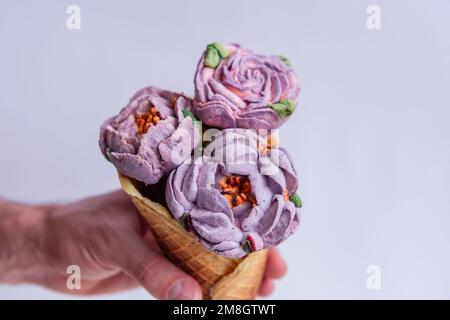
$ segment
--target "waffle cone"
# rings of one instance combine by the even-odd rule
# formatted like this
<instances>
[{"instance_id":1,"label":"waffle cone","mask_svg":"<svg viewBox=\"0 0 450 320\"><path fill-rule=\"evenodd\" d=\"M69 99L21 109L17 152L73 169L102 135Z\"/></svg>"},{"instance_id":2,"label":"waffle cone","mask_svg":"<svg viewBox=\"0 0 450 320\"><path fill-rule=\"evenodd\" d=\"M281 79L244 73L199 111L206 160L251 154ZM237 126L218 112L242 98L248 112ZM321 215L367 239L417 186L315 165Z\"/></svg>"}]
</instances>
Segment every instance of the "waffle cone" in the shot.
<instances>
[{"instance_id":1,"label":"waffle cone","mask_svg":"<svg viewBox=\"0 0 450 320\"><path fill-rule=\"evenodd\" d=\"M119 174L120 182L124 190L131 198L135 206L148 223L161 249L166 255L171 260L179 267L196 279L202 288L204 299L220 300L227 299L235 299L242 300L255 299L261 283L268 254L267 249L254 252L241 259L228 258L218 255L205 248L192 233L186 231L164 206L145 197L141 194L131 180Z\"/></svg>"}]
</instances>

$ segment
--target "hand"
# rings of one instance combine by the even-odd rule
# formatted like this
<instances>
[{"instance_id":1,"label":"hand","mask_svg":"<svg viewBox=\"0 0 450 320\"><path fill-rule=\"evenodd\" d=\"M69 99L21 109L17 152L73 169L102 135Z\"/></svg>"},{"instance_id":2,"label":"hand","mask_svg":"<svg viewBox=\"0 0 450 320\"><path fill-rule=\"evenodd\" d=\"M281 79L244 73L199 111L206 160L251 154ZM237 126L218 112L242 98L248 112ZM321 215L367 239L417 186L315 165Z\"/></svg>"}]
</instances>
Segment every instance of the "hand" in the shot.
<instances>
[{"instance_id":1,"label":"hand","mask_svg":"<svg viewBox=\"0 0 450 320\"><path fill-rule=\"evenodd\" d=\"M122 191L117 191L108 194L90 198L70 204L45 207L25 207L20 220L25 222L0 226L8 230L11 237L15 234L21 235L19 240L5 242L17 244L9 247L22 254L10 256L7 263L0 262L0 268L7 282L13 283L24 282L36 283L65 293L86 294L110 293L135 287L139 285L143 287L158 299L201 299L201 288L194 279L170 262L161 252L145 221L141 218L127 195ZM260 294L267 295L273 291L273 279L283 276L286 271L286 266L276 249L271 249ZM69 290L66 285L68 275L65 271L70 264L80 266L82 281L80 290ZM34 216L34 223L29 223L25 217Z\"/></svg>"},{"instance_id":2,"label":"hand","mask_svg":"<svg viewBox=\"0 0 450 320\"><path fill-rule=\"evenodd\" d=\"M267 260L265 272L262 283L259 290L259 295L264 296L268 296L272 294L274 290L274 280L284 277L287 271L287 267L285 262L276 248L271 248L269 252L268 260Z\"/></svg>"}]
</instances>

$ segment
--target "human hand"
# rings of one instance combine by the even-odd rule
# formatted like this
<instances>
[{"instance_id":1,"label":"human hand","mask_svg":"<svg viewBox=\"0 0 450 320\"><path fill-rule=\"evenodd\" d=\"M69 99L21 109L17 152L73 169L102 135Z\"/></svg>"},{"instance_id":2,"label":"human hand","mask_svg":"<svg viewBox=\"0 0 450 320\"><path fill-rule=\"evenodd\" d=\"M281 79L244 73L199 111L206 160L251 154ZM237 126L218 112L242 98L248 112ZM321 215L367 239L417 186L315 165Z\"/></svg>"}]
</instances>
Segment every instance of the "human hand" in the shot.
<instances>
[{"instance_id":1,"label":"human hand","mask_svg":"<svg viewBox=\"0 0 450 320\"><path fill-rule=\"evenodd\" d=\"M284 277L287 271L287 266L284 260L276 248L270 248L269 251L268 259L267 259L265 272L264 274L262 283L259 290L259 296L268 296L272 294L275 288L274 284L274 280L280 279L280 278Z\"/></svg>"},{"instance_id":2,"label":"human hand","mask_svg":"<svg viewBox=\"0 0 450 320\"><path fill-rule=\"evenodd\" d=\"M104 294L132 288L140 285L158 299L201 299L201 288L195 280L173 264L163 255L149 229L147 224L140 216L127 195L122 190L68 204L45 207L28 207L21 219L25 223L19 223L14 227L9 226L8 230L17 229L27 232L12 232L21 235L20 241L14 241L20 245L13 246L23 253L8 260L9 270L15 270L13 273L5 270L6 282L28 282L40 284L52 289L68 293L85 294ZM276 249L271 249L263 282L260 289L260 295L269 295L273 290L273 280L282 277L286 271L286 265ZM66 283L68 275L65 271L69 265L76 265L80 268L82 281L80 290L68 290ZM31 224L26 221L25 216L34 213L34 217L42 217ZM17 271L22 268L23 272Z\"/></svg>"}]
</instances>

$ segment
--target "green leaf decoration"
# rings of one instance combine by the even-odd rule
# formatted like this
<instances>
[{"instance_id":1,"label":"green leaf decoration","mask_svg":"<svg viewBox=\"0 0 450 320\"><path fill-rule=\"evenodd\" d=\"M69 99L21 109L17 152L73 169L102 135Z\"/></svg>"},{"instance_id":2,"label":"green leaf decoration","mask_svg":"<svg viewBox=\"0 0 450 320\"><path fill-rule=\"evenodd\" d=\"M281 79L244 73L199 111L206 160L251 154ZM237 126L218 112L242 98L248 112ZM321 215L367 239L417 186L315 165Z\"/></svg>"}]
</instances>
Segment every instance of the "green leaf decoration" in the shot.
<instances>
[{"instance_id":1,"label":"green leaf decoration","mask_svg":"<svg viewBox=\"0 0 450 320\"><path fill-rule=\"evenodd\" d=\"M289 59L286 57L282 55L277 56L288 66L291 67L292 65Z\"/></svg>"},{"instance_id":2,"label":"green leaf decoration","mask_svg":"<svg viewBox=\"0 0 450 320\"><path fill-rule=\"evenodd\" d=\"M230 52L223 44L216 42L210 44L209 45L208 43L205 55L204 65L208 67L215 68L218 66L221 60L227 58L230 54Z\"/></svg>"},{"instance_id":3,"label":"green leaf decoration","mask_svg":"<svg viewBox=\"0 0 450 320\"><path fill-rule=\"evenodd\" d=\"M186 119L186 117L191 117L193 121L198 121L198 120L190 110L186 107L184 107L182 111L183 115Z\"/></svg>"},{"instance_id":4,"label":"green leaf decoration","mask_svg":"<svg viewBox=\"0 0 450 320\"><path fill-rule=\"evenodd\" d=\"M217 42L213 43L212 43L207 46L207 49L213 48L217 50L222 60L226 58L230 55L230 51L222 44Z\"/></svg>"},{"instance_id":5,"label":"green leaf decoration","mask_svg":"<svg viewBox=\"0 0 450 320\"><path fill-rule=\"evenodd\" d=\"M182 111L183 116L186 118L186 117L190 117L192 120L194 128L196 128L199 132L200 136L202 136L202 122L196 118L194 114L186 107L184 107Z\"/></svg>"},{"instance_id":6,"label":"green leaf decoration","mask_svg":"<svg viewBox=\"0 0 450 320\"><path fill-rule=\"evenodd\" d=\"M212 47L208 47L206 53L204 61L204 65L211 68L216 68L219 64L221 60L221 58L219 52L216 48Z\"/></svg>"},{"instance_id":7,"label":"green leaf decoration","mask_svg":"<svg viewBox=\"0 0 450 320\"><path fill-rule=\"evenodd\" d=\"M289 199L292 203L293 202L296 207L301 208L302 206L302 201L300 197L297 193L295 193L291 195Z\"/></svg>"},{"instance_id":8,"label":"green leaf decoration","mask_svg":"<svg viewBox=\"0 0 450 320\"><path fill-rule=\"evenodd\" d=\"M271 105L269 106L277 113L280 118L284 118L289 116L294 112L295 108L295 103L293 100L283 99L278 102Z\"/></svg>"},{"instance_id":9,"label":"green leaf decoration","mask_svg":"<svg viewBox=\"0 0 450 320\"><path fill-rule=\"evenodd\" d=\"M280 118L284 118L288 116L285 105L280 103L275 103L271 105L271 108L277 113Z\"/></svg>"},{"instance_id":10,"label":"green leaf decoration","mask_svg":"<svg viewBox=\"0 0 450 320\"><path fill-rule=\"evenodd\" d=\"M287 99L279 101L286 106L286 112L290 115L294 112L296 105L295 107L295 102L292 100L288 100Z\"/></svg>"}]
</instances>

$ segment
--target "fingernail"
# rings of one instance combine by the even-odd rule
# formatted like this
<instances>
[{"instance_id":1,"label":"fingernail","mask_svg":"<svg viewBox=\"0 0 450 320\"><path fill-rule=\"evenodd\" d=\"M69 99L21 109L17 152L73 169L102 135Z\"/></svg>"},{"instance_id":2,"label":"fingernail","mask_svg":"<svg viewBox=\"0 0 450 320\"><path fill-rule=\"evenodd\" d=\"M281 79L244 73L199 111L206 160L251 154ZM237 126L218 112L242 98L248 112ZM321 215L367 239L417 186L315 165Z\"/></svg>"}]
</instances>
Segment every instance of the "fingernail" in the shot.
<instances>
[{"instance_id":1,"label":"fingernail","mask_svg":"<svg viewBox=\"0 0 450 320\"><path fill-rule=\"evenodd\" d=\"M174 283L169 290L168 297L169 300L197 300L201 299L201 293L198 289L198 287L194 285L191 281L181 280Z\"/></svg>"}]
</instances>

